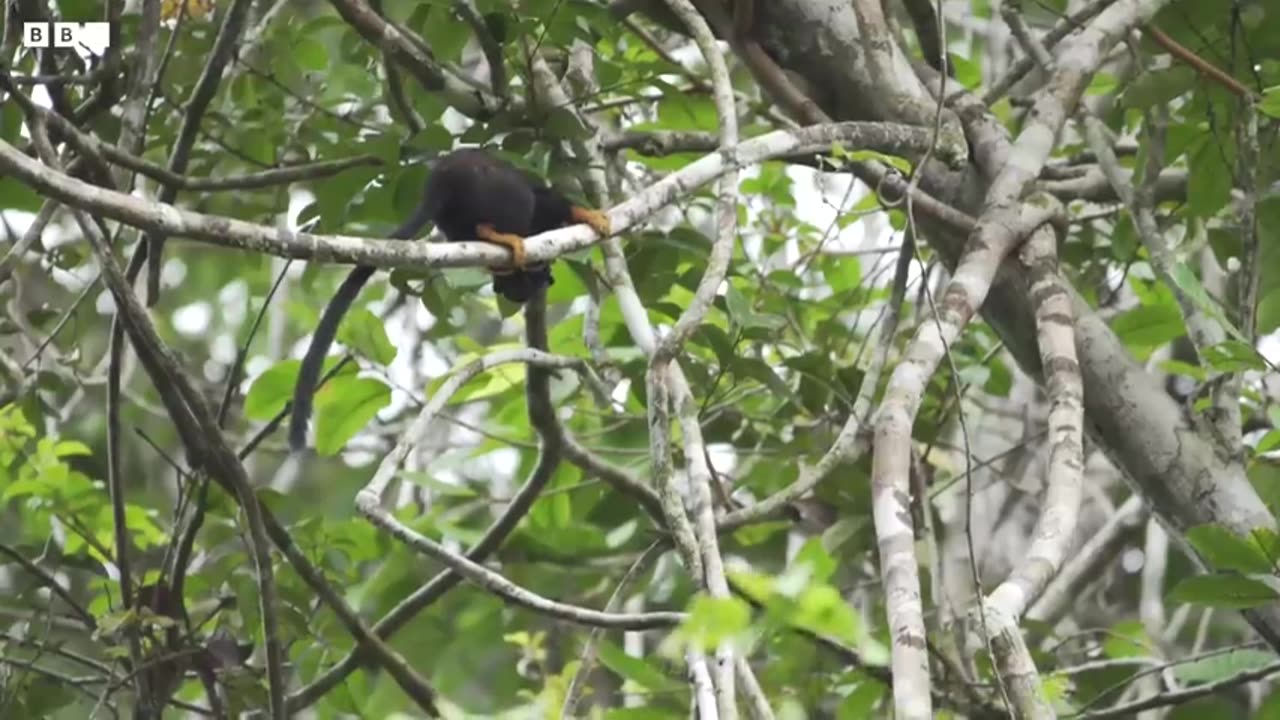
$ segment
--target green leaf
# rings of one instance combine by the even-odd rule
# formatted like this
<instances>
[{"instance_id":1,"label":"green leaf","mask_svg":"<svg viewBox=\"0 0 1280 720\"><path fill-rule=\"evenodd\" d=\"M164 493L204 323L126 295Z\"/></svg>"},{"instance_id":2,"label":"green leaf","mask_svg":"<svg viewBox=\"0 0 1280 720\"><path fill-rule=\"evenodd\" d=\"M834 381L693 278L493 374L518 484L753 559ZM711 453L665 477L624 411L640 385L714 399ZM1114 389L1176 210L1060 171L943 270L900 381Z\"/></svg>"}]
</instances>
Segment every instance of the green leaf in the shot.
<instances>
[{"instance_id":1,"label":"green leaf","mask_svg":"<svg viewBox=\"0 0 1280 720\"><path fill-rule=\"evenodd\" d=\"M1230 197L1231 190L1234 185L1230 167L1227 163L1230 156L1224 157L1225 149L1220 143L1204 140L1198 150L1190 157L1187 194L1187 206L1193 215L1204 218L1211 217L1225 207Z\"/></svg>"},{"instance_id":2,"label":"green leaf","mask_svg":"<svg viewBox=\"0 0 1280 720\"><path fill-rule=\"evenodd\" d=\"M301 360L292 359L280 362L259 375L252 383L244 401L244 414L249 419L263 421L270 420L283 409L285 405L291 401Z\"/></svg>"},{"instance_id":3,"label":"green leaf","mask_svg":"<svg viewBox=\"0 0 1280 720\"><path fill-rule=\"evenodd\" d=\"M523 384L525 376L525 367L523 363L506 363L492 367L486 373L467 381L451 399L451 404L474 401L495 396ZM446 375L432 381L428 388L428 395L433 395L450 376ZM455 367L460 368L475 357L469 354L455 360ZM503 349L506 345L496 345L488 349L492 351Z\"/></svg>"},{"instance_id":4,"label":"green leaf","mask_svg":"<svg viewBox=\"0 0 1280 720\"><path fill-rule=\"evenodd\" d=\"M566 140L580 139L590 136L590 132L579 119L576 113L567 108L556 108L549 113L543 122L544 129L553 137Z\"/></svg>"},{"instance_id":5,"label":"green leaf","mask_svg":"<svg viewBox=\"0 0 1280 720\"><path fill-rule=\"evenodd\" d=\"M601 640L598 646L599 658L602 664L623 679L633 682L645 689L655 693L677 692L682 684L669 676L657 665L645 659L629 655L608 640Z\"/></svg>"},{"instance_id":6,"label":"green leaf","mask_svg":"<svg viewBox=\"0 0 1280 720\"><path fill-rule=\"evenodd\" d=\"M12 143L21 138L21 134L24 127L24 113L16 102L0 104L0 139ZM4 195L7 200L8 196Z\"/></svg>"},{"instance_id":7,"label":"green leaf","mask_svg":"<svg viewBox=\"0 0 1280 720\"><path fill-rule=\"evenodd\" d=\"M1176 375L1188 378L1198 383L1207 381L1209 377L1209 372L1204 368L1200 366L1176 360L1166 360L1158 363L1157 367L1163 371L1172 375Z\"/></svg>"},{"instance_id":8,"label":"green leaf","mask_svg":"<svg viewBox=\"0 0 1280 720\"><path fill-rule=\"evenodd\" d=\"M771 576L755 572L735 570L727 570L727 576L735 584L735 590L739 590L749 598L758 603L766 603L775 592L776 580Z\"/></svg>"},{"instance_id":9,"label":"green leaf","mask_svg":"<svg viewBox=\"0 0 1280 720\"><path fill-rule=\"evenodd\" d=\"M316 434L315 441L317 454L331 455L337 452L379 412L390 403L391 389L379 380L348 375L334 378L316 393Z\"/></svg>"},{"instance_id":10,"label":"green leaf","mask_svg":"<svg viewBox=\"0 0 1280 720\"><path fill-rule=\"evenodd\" d=\"M1074 686L1069 678L1061 675L1053 674L1049 675L1042 675L1040 680L1042 692L1052 705L1059 707L1068 699Z\"/></svg>"},{"instance_id":11,"label":"green leaf","mask_svg":"<svg viewBox=\"0 0 1280 720\"><path fill-rule=\"evenodd\" d=\"M744 376L758 380L778 396L786 399L796 405L798 409L803 409L799 402L787 384L774 370L769 364L757 358L744 357L737 360L733 367L734 371L740 373Z\"/></svg>"},{"instance_id":12,"label":"green leaf","mask_svg":"<svg viewBox=\"0 0 1280 720\"><path fill-rule=\"evenodd\" d=\"M1260 669L1275 662L1275 654L1261 650L1244 648L1218 655L1201 658L1187 663L1181 663L1173 667L1175 677L1182 683L1188 684L1213 682L1226 679L1240 673Z\"/></svg>"},{"instance_id":13,"label":"green leaf","mask_svg":"<svg viewBox=\"0 0 1280 720\"><path fill-rule=\"evenodd\" d=\"M887 690L883 684L873 681L865 681L857 684L852 691L847 694L836 710L836 720L860 720L875 716L874 709L881 698L885 696Z\"/></svg>"},{"instance_id":14,"label":"green leaf","mask_svg":"<svg viewBox=\"0 0 1280 720\"><path fill-rule=\"evenodd\" d=\"M983 386L990 378L990 371L988 367L983 365L971 365L960 368L957 374L962 384L968 386Z\"/></svg>"},{"instance_id":15,"label":"green leaf","mask_svg":"<svg viewBox=\"0 0 1280 720\"><path fill-rule=\"evenodd\" d=\"M725 297L726 304L730 318L739 325L748 326L754 313L749 302L741 292L731 282L727 287Z\"/></svg>"},{"instance_id":16,"label":"green leaf","mask_svg":"<svg viewBox=\"0 0 1280 720\"><path fill-rule=\"evenodd\" d=\"M823 268L824 278L834 293L838 294L860 286L862 279L861 265L856 257L841 258L835 262L826 263Z\"/></svg>"},{"instance_id":17,"label":"green leaf","mask_svg":"<svg viewBox=\"0 0 1280 720\"><path fill-rule=\"evenodd\" d=\"M4 198L4 209L26 211L34 214L38 212L42 203L42 198L29 187L11 178L0 177L0 197Z\"/></svg>"},{"instance_id":18,"label":"green leaf","mask_svg":"<svg viewBox=\"0 0 1280 720\"><path fill-rule=\"evenodd\" d=\"M1276 86L1268 89L1264 92L1261 102L1257 106L1259 111L1274 118L1280 119L1280 86Z\"/></svg>"},{"instance_id":19,"label":"green leaf","mask_svg":"<svg viewBox=\"0 0 1280 720\"><path fill-rule=\"evenodd\" d=\"M1119 219L1110 238L1111 257L1123 263L1129 263L1137 253L1139 243L1135 227L1130 216L1126 214Z\"/></svg>"},{"instance_id":20,"label":"green leaf","mask_svg":"<svg viewBox=\"0 0 1280 720\"><path fill-rule=\"evenodd\" d=\"M580 297L588 295L587 289L575 267L567 263L557 263L552 270L555 282L547 291L547 303L568 303Z\"/></svg>"},{"instance_id":21,"label":"green leaf","mask_svg":"<svg viewBox=\"0 0 1280 720\"><path fill-rule=\"evenodd\" d=\"M1267 366L1265 361L1252 345L1234 339L1201 349L1201 355L1207 364L1215 370L1222 372L1239 372L1253 370L1264 371Z\"/></svg>"},{"instance_id":22,"label":"green leaf","mask_svg":"<svg viewBox=\"0 0 1280 720\"><path fill-rule=\"evenodd\" d=\"M338 333L339 342L382 365L390 364L396 356L397 350L387 336L384 323L368 309L358 308L350 311L342 323Z\"/></svg>"},{"instance_id":23,"label":"green leaf","mask_svg":"<svg viewBox=\"0 0 1280 720\"><path fill-rule=\"evenodd\" d=\"M1095 74L1086 90L1086 94L1091 96L1104 95L1113 95L1119 86L1116 76L1103 72L1099 72ZM1144 74L1145 77L1150 74Z\"/></svg>"},{"instance_id":24,"label":"green leaf","mask_svg":"<svg viewBox=\"0 0 1280 720\"><path fill-rule=\"evenodd\" d=\"M1280 514L1280 465L1268 462L1254 462L1249 465L1247 472L1251 485L1274 515Z\"/></svg>"},{"instance_id":25,"label":"green leaf","mask_svg":"<svg viewBox=\"0 0 1280 720\"><path fill-rule=\"evenodd\" d=\"M734 531L733 536L735 541L745 546L751 546L765 543L777 534L791 529L794 524L788 521L776 521L751 524Z\"/></svg>"},{"instance_id":26,"label":"green leaf","mask_svg":"<svg viewBox=\"0 0 1280 720\"><path fill-rule=\"evenodd\" d=\"M328 67L330 54L324 44L310 37L304 35L297 38L292 49L291 56L294 61L305 70L315 72L323 71Z\"/></svg>"},{"instance_id":27,"label":"green leaf","mask_svg":"<svg viewBox=\"0 0 1280 720\"><path fill-rule=\"evenodd\" d=\"M1190 267L1184 263L1175 263L1172 273L1173 280L1200 310L1208 315L1222 326L1226 332L1242 343L1248 343L1240 332L1229 320L1218 303L1212 299Z\"/></svg>"},{"instance_id":28,"label":"green leaf","mask_svg":"<svg viewBox=\"0 0 1280 720\"><path fill-rule=\"evenodd\" d=\"M419 3L420 11L415 11L410 18L410 26L418 29L436 57L445 60L458 60L466 43L473 35L469 26L464 22L445 4Z\"/></svg>"},{"instance_id":29,"label":"green leaf","mask_svg":"<svg viewBox=\"0 0 1280 720\"><path fill-rule=\"evenodd\" d=\"M1154 305L1142 305L1116 316L1112 322L1112 328L1126 346L1139 357L1145 357L1153 349L1169 342L1184 334L1185 328L1182 317L1176 306L1171 303L1161 303Z\"/></svg>"},{"instance_id":30,"label":"green leaf","mask_svg":"<svg viewBox=\"0 0 1280 720\"><path fill-rule=\"evenodd\" d=\"M1151 654L1150 649L1153 645L1140 622L1129 620L1116 623L1110 628L1103 646L1105 656L1112 659L1134 657L1145 657Z\"/></svg>"},{"instance_id":31,"label":"green leaf","mask_svg":"<svg viewBox=\"0 0 1280 720\"><path fill-rule=\"evenodd\" d=\"M1238 536L1222 526L1216 525L1199 525L1188 530L1186 537L1189 542L1212 569L1220 571L1234 571L1242 573L1270 573L1274 570L1273 561L1264 549L1252 538Z\"/></svg>"},{"instance_id":32,"label":"green leaf","mask_svg":"<svg viewBox=\"0 0 1280 720\"><path fill-rule=\"evenodd\" d=\"M851 645L859 645L864 633L861 619L849 605L835 588L827 585L817 585L806 589L798 599L792 621L796 625L818 633L839 639Z\"/></svg>"},{"instance_id":33,"label":"green leaf","mask_svg":"<svg viewBox=\"0 0 1280 720\"><path fill-rule=\"evenodd\" d=\"M704 94L693 94L683 93L668 85L662 99L658 104L658 119L664 130L699 130L714 131L718 123L716 113L712 99ZM663 86L664 82L655 82L654 85Z\"/></svg>"},{"instance_id":34,"label":"green leaf","mask_svg":"<svg viewBox=\"0 0 1280 720\"><path fill-rule=\"evenodd\" d=\"M1274 601L1280 596L1267 584L1241 575L1226 573L1215 573L1186 578L1177 584L1169 594L1169 599L1173 601L1225 609L1247 609L1261 606Z\"/></svg>"},{"instance_id":35,"label":"green leaf","mask_svg":"<svg viewBox=\"0 0 1280 720\"><path fill-rule=\"evenodd\" d=\"M681 627L681 634L705 650L712 650L721 643L744 631L749 625L751 613L749 606L743 601L736 598L713 598L700 594L694 598L688 617Z\"/></svg>"},{"instance_id":36,"label":"green leaf","mask_svg":"<svg viewBox=\"0 0 1280 720\"><path fill-rule=\"evenodd\" d=\"M1192 89L1197 78L1195 71L1180 63L1164 69L1150 71L1142 74L1131 83L1122 96L1121 101L1126 108L1141 109L1165 105L1174 99Z\"/></svg>"},{"instance_id":37,"label":"green leaf","mask_svg":"<svg viewBox=\"0 0 1280 720\"><path fill-rule=\"evenodd\" d=\"M1014 378L1010 368L997 356L988 361L989 376L983 386L984 392L997 397L1008 397L1011 392Z\"/></svg>"},{"instance_id":38,"label":"green leaf","mask_svg":"<svg viewBox=\"0 0 1280 720\"><path fill-rule=\"evenodd\" d=\"M1280 287L1265 294L1258 302L1256 319L1257 331L1259 335L1267 334L1280 327Z\"/></svg>"},{"instance_id":39,"label":"green leaf","mask_svg":"<svg viewBox=\"0 0 1280 720\"><path fill-rule=\"evenodd\" d=\"M1269 452L1280 446L1280 430L1273 429L1264 434L1259 440L1255 448L1255 453L1260 454Z\"/></svg>"},{"instance_id":40,"label":"green leaf","mask_svg":"<svg viewBox=\"0 0 1280 720\"><path fill-rule=\"evenodd\" d=\"M53 451L55 456L60 458L64 457L81 456L92 456L92 450L87 446L79 441L71 440L63 440L56 442Z\"/></svg>"},{"instance_id":41,"label":"green leaf","mask_svg":"<svg viewBox=\"0 0 1280 720\"><path fill-rule=\"evenodd\" d=\"M835 561L826 550L818 536L807 540L795 557L794 563L798 565L805 565L809 569L811 581L815 583L825 583L835 573L837 566Z\"/></svg>"},{"instance_id":42,"label":"green leaf","mask_svg":"<svg viewBox=\"0 0 1280 720\"><path fill-rule=\"evenodd\" d=\"M10 701L7 715L15 717L43 718L65 716L66 714L57 712L76 701L78 697L72 690L70 684L48 677L27 672L16 675L12 682L6 689L6 698Z\"/></svg>"},{"instance_id":43,"label":"green leaf","mask_svg":"<svg viewBox=\"0 0 1280 720\"><path fill-rule=\"evenodd\" d=\"M954 54L948 53L950 63L956 72L956 79L964 88L973 89L979 86L982 81L981 63L960 54Z\"/></svg>"}]
</instances>

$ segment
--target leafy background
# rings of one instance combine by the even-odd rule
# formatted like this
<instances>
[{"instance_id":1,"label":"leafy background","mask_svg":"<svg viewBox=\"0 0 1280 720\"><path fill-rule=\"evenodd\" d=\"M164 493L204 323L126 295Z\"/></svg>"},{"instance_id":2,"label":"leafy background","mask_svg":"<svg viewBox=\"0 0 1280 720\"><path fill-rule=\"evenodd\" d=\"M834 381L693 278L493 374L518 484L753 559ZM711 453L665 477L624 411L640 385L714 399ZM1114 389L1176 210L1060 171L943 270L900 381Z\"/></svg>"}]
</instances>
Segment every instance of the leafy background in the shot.
<instances>
[{"instance_id":1,"label":"leafy background","mask_svg":"<svg viewBox=\"0 0 1280 720\"><path fill-rule=\"evenodd\" d=\"M179 195L183 206L267 225L286 217L317 232L383 236L414 207L426 173L420 160L461 144L484 143L580 196L581 163L560 150L584 131L571 114L531 96L522 42L531 42L558 67L574 42L591 46L596 90L575 95L574 104L629 130L715 132L714 105L692 78L702 66L674 63L596 1L575 0L475 1L502 46L513 93L529 101L525 109L469 120L407 80L402 93L425 128L411 133L388 107L383 56L323 3L290 1L241 48L204 120L187 174L225 178L290 163L368 156L366 164L296 186ZM134 617L120 607L112 557L112 520L107 492L103 369L112 305L70 217L63 213L0 291L7 304L0 346L31 376L0 410L1 587L0 716L73 718L128 703L123 629L135 622L164 630L163 618ZM895 252L851 253L850 245L895 246L907 224L902 208L883 209L863 186L846 193L848 178L770 162L743 176L742 239L726 287L682 357L720 480L740 498L761 498L789 484L830 446L862 381L872 324L883 309ZM690 620L672 637L647 632L644 644L612 631L595 639L598 665L580 708L606 718L685 718L689 700L679 648L732 635L750 642L759 678L780 717L864 718L887 713L887 638L868 499L868 460L839 470L787 518L744 527L721 539L743 597L725 602L700 597L669 554L640 575L628 594L634 607L690 610ZM449 368L522 338L518 309L494 299L484 272L473 270L382 275L364 293L338 339L353 358L318 395L314 442L319 455L291 485L272 481L287 452L280 433L269 435L246 461L260 494L308 557L368 620L382 616L439 569L355 516L353 495ZM152 317L212 397L219 397L242 345L247 373L226 434L241 447L285 406L304 343L345 268L295 263L176 239L168 248L165 298ZM1150 638L1137 618L1137 568L1117 560L1070 612L1072 633L1050 625L1028 627L1038 664L1065 709L1115 699L1137 660L1192 659L1175 667L1180 683L1207 683L1269 664L1271 656L1245 645L1236 616L1210 609L1248 606L1250 591L1269 599L1271 566L1208 529L1195 542L1254 585L1194 581L1192 563L1173 552L1167 576L1171 608L1195 618L1170 638ZM394 635L393 644L456 708L477 717L556 717L590 632L537 617L464 583ZM525 414L522 368L510 366L472 380L452 402L428 452L401 474L399 517L430 537L461 547L472 544L533 466L537 446ZM567 462L491 563L511 580L544 596L601 608L658 534L639 507ZM1126 83L1100 75L1089 92L1115 96L1105 120L1115 131L1135 131L1148 107L1170 107L1168 160L1186 172L1185 191L1160 208L1170 231L1204 231L1220 264L1240 255L1238 236L1228 224L1237 106L1221 87L1174 63ZM1206 370L1167 358L1185 329L1170 289L1155 281L1128 219L1111 204L1080 204L1062 251L1064 272L1139 358L1164 371L1202 378ZM951 351L957 372L933 380L914 432L934 498L964 487L958 419L963 408L987 458L1023 451L998 412L1025 402L1027 382L989 328L976 324ZM175 504L198 488L154 389L130 359L123 416L128 530L143 584L153 580L179 527ZM598 321L618 404L604 408L568 376L552 386L565 426L597 454L644 476L648 471L643 358L630 339L615 300L603 292ZM186 605L202 622L192 642L210 646L219 631L261 654L255 582L234 501L214 488L187 578ZM689 301L707 260L713 198L704 187L624 239L628 266L653 325L672 324ZM178 31L161 34L173 45L146 134L145 157L162 165L179 132L183 103L212 47L217 17L194 4ZM284 561L276 557L292 679L305 685L353 647L351 638ZM600 285L598 251L583 251L556 262L550 345L553 352L592 360L583 340L589 294ZM421 37L439 62L475 70L475 32L447 3L385 1L381 10ZM1256 64L1238 79L1266 89L1260 107L1272 150L1280 97L1280 12L1264 2L1247 6L1242 34ZM1002 503L1025 535L1036 496L1004 487L999 468L982 468L976 483L1001 485L975 515L984 582L999 581L1017 549L1001 542ZM414 710L387 674L360 668L310 708L319 717L385 717ZM1187 0L1157 18L1164 32L1227 67L1234 19L1215 4ZM1264 240L1258 335L1280 326L1280 197L1261 204ZM655 156L625 149L624 194L694 160L698 152ZM12 178L0 178L0 204L12 242L43 200ZM1280 444L1278 430L1252 438L1250 475L1273 508L1280 500L1275 464L1260 454ZM954 40L958 82L974 88L990 77L982 34ZM926 316L919 267L938 277L936 258L922 246L897 347ZM78 623L19 558L45 569L93 617L93 629ZM741 70L734 81L750 99L743 135L771 128L768 103ZM1178 707L1170 716L1243 712L1243 698L1228 693ZM231 687L246 707L262 703L264 680L251 668ZM0 138L23 144L21 108L7 101L0 110ZM1210 370L1267 368L1246 349L1210 360ZM101 2L54 2L63 18L100 17ZM119 118L99 112L83 128L107 139L119 134ZM980 22L1001 22L986 2L973 0L968 13ZM201 705L204 689L189 677L176 697ZM1034 3L1033 21L1056 18L1063 2ZM1187 264L1179 282L1203 295L1198 270ZM139 16L126 14L118 41L128 48ZM1100 491L1118 506L1128 492L1115 480ZM1280 717L1280 702L1270 695L1254 717ZM1116 558L1141 548L1141 534L1129 533ZM684 41L638 20L667 47ZM1084 149L1064 141L1057 156L1065 164ZM1266 396L1248 406L1261 417L1276 413ZM1015 124L1014 107L1004 100L996 111Z\"/></svg>"}]
</instances>

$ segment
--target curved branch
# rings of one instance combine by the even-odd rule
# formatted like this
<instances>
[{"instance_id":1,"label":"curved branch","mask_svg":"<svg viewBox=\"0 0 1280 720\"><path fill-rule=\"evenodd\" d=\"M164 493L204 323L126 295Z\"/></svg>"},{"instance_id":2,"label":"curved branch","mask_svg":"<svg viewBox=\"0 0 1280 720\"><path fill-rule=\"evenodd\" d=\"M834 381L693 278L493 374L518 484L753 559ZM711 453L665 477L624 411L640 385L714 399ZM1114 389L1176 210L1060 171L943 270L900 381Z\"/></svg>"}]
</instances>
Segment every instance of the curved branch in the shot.
<instances>
[{"instance_id":1,"label":"curved branch","mask_svg":"<svg viewBox=\"0 0 1280 720\"><path fill-rule=\"evenodd\" d=\"M55 171L23 154L11 145L0 140L0 171L63 203L154 233L186 237L222 246L292 258L407 269L497 266L510 259L507 251L486 243L410 243L345 236L300 233L174 207L101 188ZM792 131L774 131L739 143L730 153L710 153L611 209L609 216L615 235L627 231L655 212L733 168L740 169L792 153L825 153L835 144L908 156L929 146L929 130L887 123L847 122L807 127ZM529 237L525 245L529 261L545 261L601 242L593 230L579 225Z\"/></svg>"}]
</instances>

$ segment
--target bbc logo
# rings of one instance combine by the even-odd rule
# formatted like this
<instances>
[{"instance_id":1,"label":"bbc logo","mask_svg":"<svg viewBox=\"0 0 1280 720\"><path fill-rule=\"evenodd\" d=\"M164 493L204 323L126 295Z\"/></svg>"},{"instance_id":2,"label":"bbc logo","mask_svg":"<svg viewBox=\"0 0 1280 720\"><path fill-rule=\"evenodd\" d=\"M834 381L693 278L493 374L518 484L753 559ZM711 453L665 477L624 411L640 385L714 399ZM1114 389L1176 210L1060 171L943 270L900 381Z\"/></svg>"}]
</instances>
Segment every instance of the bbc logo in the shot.
<instances>
[{"instance_id":1,"label":"bbc logo","mask_svg":"<svg viewBox=\"0 0 1280 720\"><path fill-rule=\"evenodd\" d=\"M82 55L89 55L100 58L111 43L111 24L106 22L53 22L23 22L23 46L30 48L70 48Z\"/></svg>"}]
</instances>

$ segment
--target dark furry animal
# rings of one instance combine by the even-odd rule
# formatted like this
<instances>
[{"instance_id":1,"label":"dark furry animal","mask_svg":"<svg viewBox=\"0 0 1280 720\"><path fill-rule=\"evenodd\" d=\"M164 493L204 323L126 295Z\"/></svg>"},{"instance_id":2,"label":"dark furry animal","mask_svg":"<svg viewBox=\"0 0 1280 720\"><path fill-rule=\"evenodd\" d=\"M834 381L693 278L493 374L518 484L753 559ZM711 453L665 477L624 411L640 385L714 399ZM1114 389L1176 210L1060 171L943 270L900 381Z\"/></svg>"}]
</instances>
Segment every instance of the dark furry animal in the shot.
<instances>
[{"instance_id":1,"label":"dark furry animal","mask_svg":"<svg viewBox=\"0 0 1280 720\"><path fill-rule=\"evenodd\" d=\"M480 240L501 245L512 250L512 269L492 268L495 292L516 303L524 303L537 291L554 283L548 263L526 264L523 237L579 222L586 223L602 235L610 234L609 220L603 212L576 206L562 195L512 165L480 149L460 149L438 158L428 176L422 200L406 221L389 236L394 239L411 239L429 222L433 222L450 242ZM289 436L291 449L298 450L305 446L307 422L312 411L312 401L325 358L344 315L375 270L369 266L356 266L343 282L323 312L310 345L302 361L296 381Z\"/></svg>"}]
</instances>

